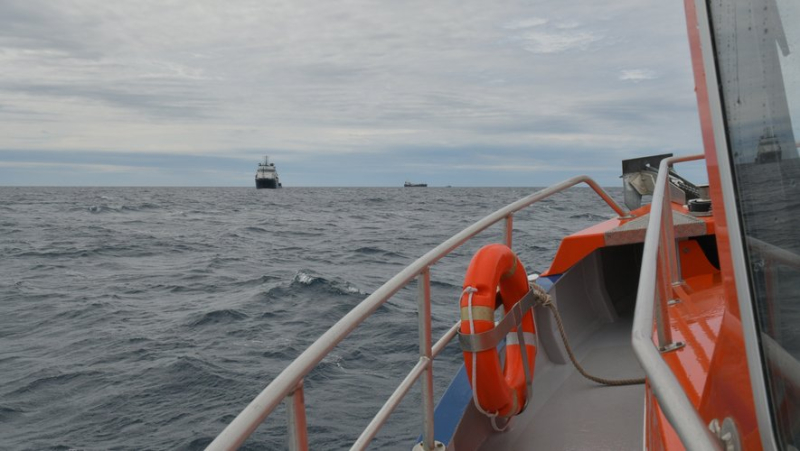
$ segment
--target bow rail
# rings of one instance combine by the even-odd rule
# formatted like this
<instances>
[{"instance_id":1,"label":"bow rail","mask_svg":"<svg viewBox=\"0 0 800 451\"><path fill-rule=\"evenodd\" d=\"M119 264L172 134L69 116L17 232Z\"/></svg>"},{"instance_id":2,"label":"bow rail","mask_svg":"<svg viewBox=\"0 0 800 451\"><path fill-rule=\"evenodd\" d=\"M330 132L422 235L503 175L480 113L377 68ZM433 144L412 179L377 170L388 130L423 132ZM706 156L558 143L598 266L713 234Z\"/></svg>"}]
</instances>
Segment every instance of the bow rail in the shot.
<instances>
[{"instance_id":1,"label":"bow rail","mask_svg":"<svg viewBox=\"0 0 800 451\"><path fill-rule=\"evenodd\" d=\"M288 399L289 449L304 450L308 448L303 390L303 379L311 370L360 324L401 289L418 278L418 305L420 352L419 360L354 443L352 449L365 449L416 381L422 379L423 442L419 444L423 450L435 450L433 416L434 405L432 361L456 335L459 324L455 323L433 346L431 336L430 267L478 234L505 219L504 237L505 245L512 246L513 214L546 198L581 183L587 184L621 217L628 217L629 211L618 204L590 177L584 175L574 177L515 201L474 223L425 254L390 279L338 321L293 361L210 443L206 450L229 450L238 448L277 407L283 400Z\"/></svg>"}]
</instances>

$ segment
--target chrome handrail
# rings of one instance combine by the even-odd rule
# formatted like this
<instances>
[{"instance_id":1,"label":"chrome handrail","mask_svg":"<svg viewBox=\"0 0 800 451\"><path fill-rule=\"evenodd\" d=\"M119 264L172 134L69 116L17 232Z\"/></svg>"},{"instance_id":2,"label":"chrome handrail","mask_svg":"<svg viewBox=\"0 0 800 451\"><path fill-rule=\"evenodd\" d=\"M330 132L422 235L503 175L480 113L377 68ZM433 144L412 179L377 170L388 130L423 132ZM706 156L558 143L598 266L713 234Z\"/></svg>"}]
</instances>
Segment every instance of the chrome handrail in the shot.
<instances>
[{"instance_id":1,"label":"chrome handrail","mask_svg":"<svg viewBox=\"0 0 800 451\"><path fill-rule=\"evenodd\" d=\"M302 400L302 380L330 351L378 308L406 285L419 276L420 347L420 360L362 433L352 449L364 449L417 379L425 375L423 382L423 448L429 450L434 448L433 425L432 360L454 336L457 330L456 324L431 348L430 287L429 269L436 262L484 230L505 219L504 240L511 245L512 218L514 213L546 198L580 183L586 183L621 217L627 217L630 213L618 204L592 179L585 175L574 177L520 199L479 220L439 245L402 270L356 306L321 336L282 371L208 446L206 450L228 450L238 448L286 397L294 394L291 412L298 418L290 418L290 446L302 449L305 442L305 414L303 406L298 404L297 400Z\"/></svg>"},{"instance_id":2,"label":"chrome handrail","mask_svg":"<svg viewBox=\"0 0 800 451\"><path fill-rule=\"evenodd\" d=\"M671 221L672 211L667 187L669 166L675 163L704 159L703 154L690 156L668 158L661 161L650 208L650 215L644 245L632 332L632 344L637 357L645 372L652 390L663 412L687 449L698 450L722 450L721 445L702 420L675 376L666 363L653 340L654 309L657 302L660 310L666 312L666 298L657 294L657 273L658 259L662 258L661 272L673 269L673 262L662 259L674 258L675 238L672 230L662 230L662 221L666 211ZM659 332L659 340L663 331L670 331L668 315L659 315L657 327L664 330ZM672 279L667 280L662 273L661 282L671 285ZM662 346L669 343L658 343Z\"/></svg>"}]
</instances>

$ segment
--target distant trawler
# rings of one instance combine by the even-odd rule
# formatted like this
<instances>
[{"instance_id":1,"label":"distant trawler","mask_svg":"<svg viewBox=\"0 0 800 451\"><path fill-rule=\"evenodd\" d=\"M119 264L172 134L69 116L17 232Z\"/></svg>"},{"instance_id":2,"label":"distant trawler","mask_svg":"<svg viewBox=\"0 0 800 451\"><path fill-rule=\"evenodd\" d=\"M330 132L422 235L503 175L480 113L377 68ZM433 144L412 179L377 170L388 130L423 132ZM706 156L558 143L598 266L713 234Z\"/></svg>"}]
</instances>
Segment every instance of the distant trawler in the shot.
<instances>
[{"instance_id":1,"label":"distant trawler","mask_svg":"<svg viewBox=\"0 0 800 451\"><path fill-rule=\"evenodd\" d=\"M279 180L279 177L274 164L269 162L269 157L265 155L263 162L259 163L255 177L256 189L272 189L281 188L282 186Z\"/></svg>"},{"instance_id":2,"label":"distant trawler","mask_svg":"<svg viewBox=\"0 0 800 451\"><path fill-rule=\"evenodd\" d=\"M407 181L404 183L404 187L427 187L427 184L425 183L414 183Z\"/></svg>"}]
</instances>

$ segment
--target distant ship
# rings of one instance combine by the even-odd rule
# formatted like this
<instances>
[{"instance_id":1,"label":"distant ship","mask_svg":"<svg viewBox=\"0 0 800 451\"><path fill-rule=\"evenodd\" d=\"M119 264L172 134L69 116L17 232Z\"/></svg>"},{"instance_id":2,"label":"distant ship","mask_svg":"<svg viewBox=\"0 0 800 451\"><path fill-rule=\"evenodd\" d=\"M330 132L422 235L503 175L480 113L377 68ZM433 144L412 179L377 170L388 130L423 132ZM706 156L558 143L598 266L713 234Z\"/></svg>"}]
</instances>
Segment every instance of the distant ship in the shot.
<instances>
[{"instance_id":1,"label":"distant ship","mask_svg":"<svg viewBox=\"0 0 800 451\"><path fill-rule=\"evenodd\" d=\"M425 183L414 183L407 181L404 183L404 187L427 187L427 184Z\"/></svg>"},{"instance_id":2,"label":"distant ship","mask_svg":"<svg viewBox=\"0 0 800 451\"><path fill-rule=\"evenodd\" d=\"M281 188L282 186L279 180L279 177L274 164L269 162L269 157L265 155L263 162L259 163L255 177L256 189L272 189Z\"/></svg>"}]
</instances>

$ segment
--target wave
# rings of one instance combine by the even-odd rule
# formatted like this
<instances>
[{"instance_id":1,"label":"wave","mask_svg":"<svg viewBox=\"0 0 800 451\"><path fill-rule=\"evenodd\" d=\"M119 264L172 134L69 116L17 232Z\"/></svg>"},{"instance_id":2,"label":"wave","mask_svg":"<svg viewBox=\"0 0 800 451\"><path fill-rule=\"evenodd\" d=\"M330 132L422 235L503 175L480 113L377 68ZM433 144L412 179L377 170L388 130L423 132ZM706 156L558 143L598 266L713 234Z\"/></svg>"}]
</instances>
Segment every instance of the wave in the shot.
<instances>
[{"instance_id":1,"label":"wave","mask_svg":"<svg viewBox=\"0 0 800 451\"><path fill-rule=\"evenodd\" d=\"M24 415L26 411L4 406L0 406L0 422L7 422L20 417Z\"/></svg>"},{"instance_id":2,"label":"wave","mask_svg":"<svg viewBox=\"0 0 800 451\"><path fill-rule=\"evenodd\" d=\"M175 284L158 284L147 286L145 291L157 291L166 292L172 294L209 294L217 292L221 288L217 284L208 282L204 283L195 282L187 285ZM128 289L120 293L127 294L132 294L141 293L142 291L134 289Z\"/></svg>"},{"instance_id":3,"label":"wave","mask_svg":"<svg viewBox=\"0 0 800 451\"><path fill-rule=\"evenodd\" d=\"M285 238L300 237L304 238L317 237L325 236L329 231L313 228L305 228L305 230L291 230L275 231L274 235L278 237Z\"/></svg>"},{"instance_id":4,"label":"wave","mask_svg":"<svg viewBox=\"0 0 800 451\"><path fill-rule=\"evenodd\" d=\"M325 318L338 319L369 294L350 282L327 278L308 270L301 270L296 272L290 282L278 284L266 290L255 293L251 298L253 308L261 311L257 321L268 321L273 324L280 323L282 327L288 330L310 323L307 314L315 314Z\"/></svg>"},{"instance_id":5,"label":"wave","mask_svg":"<svg viewBox=\"0 0 800 451\"><path fill-rule=\"evenodd\" d=\"M329 379L335 374L338 373L342 374L346 371L343 365L344 358L340 354L332 352L324 357L309 373L306 377L310 382L317 382Z\"/></svg>"},{"instance_id":6,"label":"wave","mask_svg":"<svg viewBox=\"0 0 800 451\"><path fill-rule=\"evenodd\" d=\"M0 423L14 431L3 445L10 449L94 448L99 449L200 449L239 412L270 379L380 284L471 221L526 193L501 189L457 189L409 193L401 189L287 189L277 197L244 188L20 189L0 204L0 230L8 236L0 302L10 314L0 315L0 339L20 346L9 346L0 362L0 385ZM418 359L416 282L382 305L308 375L308 399L316 413L311 449L344 449L352 428L364 427L360 419L330 413L345 411L371 417L385 399L373 393L390 393ZM527 267L545 268L563 235L609 212L602 201L595 208L576 193L568 193L516 218L515 242ZM484 235L437 263L432 272L434 339L454 322L465 269L477 247L494 238ZM409 415L398 409L373 446L391 449L418 429L417 408ZM249 449L281 449L286 428L280 420L265 423L249 443ZM444 384L460 363L460 349L450 346L436 362L437 379ZM42 423L52 429L42 435ZM6 206L14 213L2 215Z\"/></svg>"},{"instance_id":7,"label":"wave","mask_svg":"<svg viewBox=\"0 0 800 451\"><path fill-rule=\"evenodd\" d=\"M291 282L291 286L298 287L297 286L318 288L331 293L349 295L351 294L364 295L370 294L361 290L349 282L342 282L334 280L330 280L318 275L315 275L311 272L302 270L297 272Z\"/></svg>"},{"instance_id":8,"label":"wave","mask_svg":"<svg viewBox=\"0 0 800 451\"><path fill-rule=\"evenodd\" d=\"M93 304L80 308L72 308L54 315L51 320L57 323L67 320L73 320L90 316L93 314L99 314L103 309L103 304L94 303Z\"/></svg>"},{"instance_id":9,"label":"wave","mask_svg":"<svg viewBox=\"0 0 800 451\"><path fill-rule=\"evenodd\" d=\"M214 436L208 436L196 438L192 440L188 443L176 449L180 451L197 451L206 449L209 444L213 441ZM228 424L234 417L227 421L222 421L223 424Z\"/></svg>"},{"instance_id":10,"label":"wave","mask_svg":"<svg viewBox=\"0 0 800 451\"><path fill-rule=\"evenodd\" d=\"M292 284L296 284L295 283L308 286L312 286L316 284L323 284L327 282L324 278L311 275L308 272L298 271L295 275L292 281Z\"/></svg>"},{"instance_id":11,"label":"wave","mask_svg":"<svg viewBox=\"0 0 800 451\"><path fill-rule=\"evenodd\" d=\"M259 233L267 233L270 232L266 229L261 227L253 226L249 226L242 229L241 230L246 232Z\"/></svg>"},{"instance_id":12,"label":"wave","mask_svg":"<svg viewBox=\"0 0 800 451\"><path fill-rule=\"evenodd\" d=\"M239 257L226 257L218 254L211 258L210 262L206 265L206 269L217 269L225 267L232 263L240 262L245 260Z\"/></svg>"},{"instance_id":13,"label":"wave","mask_svg":"<svg viewBox=\"0 0 800 451\"><path fill-rule=\"evenodd\" d=\"M23 387L16 389L9 394L14 395L24 394L30 392L38 392L42 390L54 389L63 390L64 386L79 383L92 383L100 378L104 373L100 371L81 371L64 373L56 371L57 374L48 375L44 375L40 377L35 377L34 380L28 383ZM47 374L54 372L51 370L46 370L41 372Z\"/></svg>"},{"instance_id":14,"label":"wave","mask_svg":"<svg viewBox=\"0 0 800 451\"><path fill-rule=\"evenodd\" d=\"M250 317L248 315L240 311L232 309L222 309L220 310L214 310L203 314L195 315L195 318L189 322L189 326L194 327L208 325L224 324L241 321Z\"/></svg>"},{"instance_id":15,"label":"wave","mask_svg":"<svg viewBox=\"0 0 800 451\"><path fill-rule=\"evenodd\" d=\"M90 214L117 213L140 212L142 211L162 209L162 207L156 204L150 203L144 203L137 205L126 205L124 204L116 206L107 204L93 205L87 206L86 209Z\"/></svg>"},{"instance_id":16,"label":"wave","mask_svg":"<svg viewBox=\"0 0 800 451\"><path fill-rule=\"evenodd\" d=\"M594 222L604 221L608 219L608 216L602 216L597 214L589 213L582 213L578 214L572 215L568 218L573 219L579 219Z\"/></svg>"},{"instance_id":17,"label":"wave","mask_svg":"<svg viewBox=\"0 0 800 451\"><path fill-rule=\"evenodd\" d=\"M391 258L407 258L407 256L402 254L386 250L378 247L370 246L365 246L356 249L352 251L358 254L373 255L377 255L382 257Z\"/></svg>"},{"instance_id":18,"label":"wave","mask_svg":"<svg viewBox=\"0 0 800 451\"><path fill-rule=\"evenodd\" d=\"M160 395L177 395L183 398L193 396L204 398L216 392L215 387L224 386L232 382L225 368L197 358L186 356L179 356L169 365L150 368L144 372L149 373L159 373L153 378L162 382L159 391Z\"/></svg>"},{"instance_id":19,"label":"wave","mask_svg":"<svg viewBox=\"0 0 800 451\"><path fill-rule=\"evenodd\" d=\"M261 354L262 357L281 360L296 356L304 350L303 343L300 343L298 340L285 337L279 337L279 338L272 340L265 344L265 349Z\"/></svg>"},{"instance_id":20,"label":"wave","mask_svg":"<svg viewBox=\"0 0 800 451\"><path fill-rule=\"evenodd\" d=\"M160 254L164 252L177 253L182 253L193 249L181 244L175 244L168 246L160 246L158 242L141 245L131 242L137 239L132 237L129 242L110 243L106 242L93 242L91 246L67 246L63 243L59 243L63 248L54 248L43 250L24 250L17 248L10 249L14 251L22 251L14 257L27 258L64 259L99 257L146 257Z\"/></svg>"},{"instance_id":21,"label":"wave","mask_svg":"<svg viewBox=\"0 0 800 451\"><path fill-rule=\"evenodd\" d=\"M277 276L263 275L258 277L241 280L231 283L231 286L242 287L248 287L264 285L265 283L274 282L280 279Z\"/></svg>"},{"instance_id":22,"label":"wave","mask_svg":"<svg viewBox=\"0 0 800 451\"><path fill-rule=\"evenodd\" d=\"M430 283L431 287L433 288L456 289L460 290L461 286L455 283L452 283L439 280L436 279L432 279Z\"/></svg>"}]
</instances>

